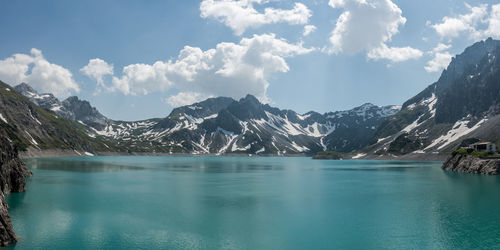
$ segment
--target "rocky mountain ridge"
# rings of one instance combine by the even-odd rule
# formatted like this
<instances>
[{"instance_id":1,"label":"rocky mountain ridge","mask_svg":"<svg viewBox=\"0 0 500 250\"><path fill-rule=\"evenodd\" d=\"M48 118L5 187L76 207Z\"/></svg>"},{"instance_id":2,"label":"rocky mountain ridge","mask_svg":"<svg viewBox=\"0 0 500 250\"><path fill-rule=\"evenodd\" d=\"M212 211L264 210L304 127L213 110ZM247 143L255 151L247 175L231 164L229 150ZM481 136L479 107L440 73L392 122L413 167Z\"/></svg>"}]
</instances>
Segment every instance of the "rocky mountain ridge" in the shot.
<instances>
[{"instance_id":1,"label":"rocky mountain ridge","mask_svg":"<svg viewBox=\"0 0 500 250\"><path fill-rule=\"evenodd\" d=\"M30 99L18 93L15 89L0 81L0 126L6 131L7 139L13 143L20 151L38 150L57 149L73 151L78 155L89 155L102 151L119 151L123 150L116 146L113 141L107 140L104 138L93 138L87 134L87 127L78 122L72 121L61 117L52 111L41 107L30 101ZM40 103L47 103L42 99L56 99L47 94L45 98L39 99Z\"/></svg>"},{"instance_id":2,"label":"rocky mountain ridge","mask_svg":"<svg viewBox=\"0 0 500 250\"><path fill-rule=\"evenodd\" d=\"M368 103L351 110L332 112L321 114L312 111L302 115L290 110L281 110L259 102L254 96L249 95L237 101L226 97L211 98L194 104L175 108L166 118L132 122L116 121L106 118L87 102L72 96L61 102L49 94L39 94L27 84L19 84L15 89L41 107L52 111L68 120L77 121L85 127L89 136L106 140L113 140L120 148L125 148L131 152L178 153L195 154L262 154L269 155L310 154L324 150L332 150L344 152L351 152L366 146L380 124L383 120L399 111L400 106L390 106L380 107Z\"/></svg>"},{"instance_id":3,"label":"rocky mountain ridge","mask_svg":"<svg viewBox=\"0 0 500 250\"><path fill-rule=\"evenodd\" d=\"M369 157L375 155L392 155L399 156L413 154L447 154L457 148L463 140L472 138L500 143L500 54L500 42L490 38L484 41L478 42L469 47L461 54L454 57L449 65L443 72L438 81L432 84L414 97L404 103L400 112L389 118L379 126L370 145L361 151Z\"/></svg>"}]
</instances>

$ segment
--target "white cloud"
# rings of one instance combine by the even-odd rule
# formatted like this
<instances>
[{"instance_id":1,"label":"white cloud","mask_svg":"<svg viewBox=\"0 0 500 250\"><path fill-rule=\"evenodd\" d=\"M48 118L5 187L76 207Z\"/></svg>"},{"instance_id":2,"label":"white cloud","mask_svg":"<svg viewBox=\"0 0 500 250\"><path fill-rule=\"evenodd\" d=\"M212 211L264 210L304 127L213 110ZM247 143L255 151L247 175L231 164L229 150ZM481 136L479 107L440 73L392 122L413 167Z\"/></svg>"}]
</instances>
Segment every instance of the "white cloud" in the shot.
<instances>
[{"instance_id":1,"label":"white cloud","mask_svg":"<svg viewBox=\"0 0 500 250\"><path fill-rule=\"evenodd\" d=\"M439 34L441 38L452 39L458 38L463 35L467 36L471 40L475 41L485 39L489 37L500 38L500 4L493 5L483 4L474 7L466 4L469 13L458 15L454 17L447 16L443 17L440 23L433 24L432 28Z\"/></svg>"},{"instance_id":2,"label":"white cloud","mask_svg":"<svg viewBox=\"0 0 500 250\"><path fill-rule=\"evenodd\" d=\"M420 58L424 53L420 50L409 47L389 47L383 43L382 46L374 49L370 50L367 55L368 58L374 60L386 59L395 62L400 62L405 61L411 59L416 59Z\"/></svg>"},{"instance_id":3,"label":"white cloud","mask_svg":"<svg viewBox=\"0 0 500 250\"><path fill-rule=\"evenodd\" d=\"M79 92L79 86L74 80L71 72L67 69L61 66L48 62L43 56L40 50L33 48L31 51L30 55L24 54L15 54L10 57L0 60L0 79L12 85L16 85L22 82L26 82L39 91L52 93L58 97L65 97L69 95L73 92Z\"/></svg>"},{"instance_id":4,"label":"white cloud","mask_svg":"<svg viewBox=\"0 0 500 250\"><path fill-rule=\"evenodd\" d=\"M440 52L448 50L451 48L451 45L447 45L442 43L439 43L433 50L433 52Z\"/></svg>"},{"instance_id":5,"label":"white cloud","mask_svg":"<svg viewBox=\"0 0 500 250\"><path fill-rule=\"evenodd\" d=\"M428 61L426 66L423 68L428 72L437 72L446 68L449 64L453 56L453 55L448 52L448 51L451 47L451 45L447 45L440 43L439 43L433 50L428 53L434 57L429 61Z\"/></svg>"},{"instance_id":6,"label":"white cloud","mask_svg":"<svg viewBox=\"0 0 500 250\"><path fill-rule=\"evenodd\" d=\"M477 35L476 34L476 39L479 38L483 39L489 37L500 38L500 4L496 4L491 6L491 10L489 15L485 22L487 24L487 28L483 31L479 31Z\"/></svg>"},{"instance_id":7,"label":"white cloud","mask_svg":"<svg viewBox=\"0 0 500 250\"><path fill-rule=\"evenodd\" d=\"M192 92L181 92L176 95L171 96L166 98L165 101L168 104L173 107L176 107L188 105L204 100L213 96L209 95L205 95L200 93Z\"/></svg>"},{"instance_id":8,"label":"white cloud","mask_svg":"<svg viewBox=\"0 0 500 250\"><path fill-rule=\"evenodd\" d=\"M287 72L289 67L285 59L310 52L314 49L303 48L302 44L291 44L285 40L276 38L274 34L264 34L242 39L238 44L232 43L219 43L215 48L204 51L199 48L186 46L179 54L176 60L158 61L151 65L147 64L132 64L123 68L123 75L119 77L114 76L111 84L107 89L111 91L118 91L128 95L144 95L154 91L166 91L170 89L176 89L183 94L178 98L172 98L170 103L180 103L179 98L202 96L224 96L239 98L249 94L255 95L262 101L268 101L266 92L269 85L268 79L274 72Z\"/></svg>"},{"instance_id":9,"label":"white cloud","mask_svg":"<svg viewBox=\"0 0 500 250\"><path fill-rule=\"evenodd\" d=\"M91 59L87 65L80 69L81 72L90 78L95 79L98 83L99 84L103 85L103 77L107 75L113 75L113 65L109 64L103 60L98 58L94 58L96 59Z\"/></svg>"},{"instance_id":10,"label":"white cloud","mask_svg":"<svg viewBox=\"0 0 500 250\"><path fill-rule=\"evenodd\" d=\"M485 39L489 37L500 38L500 4L493 5L483 4L476 6L465 5L467 9L467 13L454 16L455 17L447 16L443 17L439 23L433 24L428 23L442 39L447 39L450 43L455 39L462 39L467 38L474 41ZM428 72L437 72L446 68L449 64L453 56L448 50L451 48L451 45L447 45L440 43L431 51L427 52L433 57L424 68Z\"/></svg>"},{"instance_id":11,"label":"white cloud","mask_svg":"<svg viewBox=\"0 0 500 250\"><path fill-rule=\"evenodd\" d=\"M345 52L349 54L352 54L378 47L383 43L390 41L391 37L398 32L398 26L403 24L407 21L402 15L402 11L393 3L389 0L377 0L373 1L363 0L330 0L329 4L334 8L343 8L344 12L340 15L330 38L333 53Z\"/></svg>"},{"instance_id":12,"label":"white cloud","mask_svg":"<svg viewBox=\"0 0 500 250\"><path fill-rule=\"evenodd\" d=\"M316 26L312 25L305 25L304 27L303 36L307 36L315 31L316 31L317 27L316 29Z\"/></svg>"},{"instance_id":13,"label":"white cloud","mask_svg":"<svg viewBox=\"0 0 500 250\"><path fill-rule=\"evenodd\" d=\"M473 7L467 4L465 5L469 9L469 14L459 15L456 17L450 17L446 16L442 18L441 23L435 24L431 27L443 38L453 38L457 37L462 33L466 31L473 36L477 35L477 31L476 29L477 25L484 22L484 18L489 14L487 13L488 5L486 4L482 4L476 7Z\"/></svg>"},{"instance_id":14,"label":"white cloud","mask_svg":"<svg viewBox=\"0 0 500 250\"><path fill-rule=\"evenodd\" d=\"M376 60L381 59L386 59L397 62L418 58L422 55L422 51L409 47L390 47L387 45L391 40L393 35L397 34L399 26L405 24L406 20L402 15L402 10L390 0L330 0L329 5L334 8L343 8L344 10L337 20L335 27L330 37L330 46L327 50L327 52L336 54L340 53L355 54L364 51L368 51L367 58Z\"/></svg>"},{"instance_id":15,"label":"white cloud","mask_svg":"<svg viewBox=\"0 0 500 250\"><path fill-rule=\"evenodd\" d=\"M238 1L234 0L203 0L200 5L201 17L204 18L213 18L223 23L232 29L236 35L242 35L246 29L259 27L265 24L278 23L286 23L294 25L303 24L307 24L312 12L303 3L295 3L293 9L287 10L271 8L272 7L265 8L263 13L256 10L253 5L256 4L263 4L269 2L266 0L242 0Z\"/></svg>"}]
</instances>

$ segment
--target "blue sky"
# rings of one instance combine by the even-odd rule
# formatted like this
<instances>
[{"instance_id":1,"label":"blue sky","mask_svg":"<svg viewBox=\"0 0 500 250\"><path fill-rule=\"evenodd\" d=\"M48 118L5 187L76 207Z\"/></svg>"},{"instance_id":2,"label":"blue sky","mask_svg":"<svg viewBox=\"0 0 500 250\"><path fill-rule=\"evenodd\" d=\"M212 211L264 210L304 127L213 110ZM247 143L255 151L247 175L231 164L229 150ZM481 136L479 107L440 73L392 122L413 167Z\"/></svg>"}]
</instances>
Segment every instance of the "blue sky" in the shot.
<instances>
[{"instance_id":1,"label":"blue sky","mask_svg":"<svg viewBox=\"0 0 500 250\"><path fill-rule=\"evenodd\" d=\"M62 98L72 95L88 100L105 115L113 119L132 120L167 116L173 107L212 96L223 95L239 98L246 93L251 93L274 106L291 109L303 113L311 110L322 112L348 109L369 102L379 105L400 104L436 80L450 56L459 53L474 42L490 36L498 38L496 26L500 13L496 14L496 1L434 1L346 0L276 1L253 0L245 5L236 1L205 0L204 8L201 1L55 1L1 1L0 79L14 86L24 80L41 92L50 91ZM257 15L231 17L226 13L239 7ZM189 60L183 61L177 58L186 45L194 49L184 50ZM305 37L303 33L306 25L314 25L316 29ZM97 59L96 64L87 71L81 70L92 59ZM351 20L341 23L338 19L348 11ZM130 75L123 74L123 68L132 65ZM381 23L376 29L367 27L376 22ZM253 51L242 56L241 51L249 48ZM28 58L14 57L13 54L24 54ZM331 42L333 33L337 34L335 42ZM265 8L273 10L267 16ZM111 73L106 66L114 66Z\"/></svg>"}]
</instances>

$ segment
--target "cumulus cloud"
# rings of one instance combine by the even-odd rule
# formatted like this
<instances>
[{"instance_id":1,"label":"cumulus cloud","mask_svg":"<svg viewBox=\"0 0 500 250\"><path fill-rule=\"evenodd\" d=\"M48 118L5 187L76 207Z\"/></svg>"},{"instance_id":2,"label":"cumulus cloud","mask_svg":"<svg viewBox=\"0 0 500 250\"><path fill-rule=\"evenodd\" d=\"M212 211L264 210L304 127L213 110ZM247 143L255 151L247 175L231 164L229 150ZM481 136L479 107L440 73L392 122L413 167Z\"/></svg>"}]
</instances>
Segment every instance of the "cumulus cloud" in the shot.
<instances>
[{"instance_id":1,"label":"cumulus cloud","mask_svg":"<svg viewBox=\"0 0 500 250\"><path fill-rule=\"evenodd\" d=\"M133 64L124 67L122 76L113 76L111 85L106 86L107 90L121 92L126 95L143 95L156 91L166 91L173 88L182 93L165 101L171 105L182 103L181 99L194 100L209 96L225 96L237 98L250 94L257 96L261 101L268 101L266 92L269 85L268 80L271 74L278 72L286 72L290 69L285 59L310 52L314 49L305 48L300 43L292 44L283 39L276 38L274 34L263 34L241 39L239 43L220 43L213 49L205 50L195 47L185 46L175 60L163 61L158 61L152 64Z\"/></svg>"},{"instance_id":2,"label":"cumulus cloud","mask_svg":"<svg viewBox=\"0 0 500 250\"><path fill-rule=\"evenodd\" d=\"M303 24L307 24L312 14L308 7L301 3L295 3L293 9L286 10L282 9L277 9L269 7L264 9L264 12L259 12L254 8L254 4L263 4L269 2L265 0L203 0L200 5L201 17L216 19L232 29L236 35L242 35L246 29L259 27L265 24L278 23L286 23L294 25Z\"/></svg>"},{"instance_id":3,"label":"cumulus cloud","mask_svg":"<svg viewBox=\"0 0 500 250\"><path fill-rule=\"evenodd\" d=\"M26 82L39 91L52 93L56 96L61 97L65 97L69 95L73 92L79 92L79 86L74 80L71 72L67 69L61 66L49 62L44 58L42 52L39 50L34 48L30 50L30 55L24 54L15 54L10 57L0 60L0 79L10 84L15 85L22 82Z\"/></svg>"},{"instance_id":4,"label":"cumulus cloud","mask_svg":"<svg viewBox=\"0 0 500 250\"><path fill-rule=\"evenodd\" d=\"M329 5L333 8L341 8L345 10L339 17L329 39L331 44L327 52L336 54L340 53L355 54L366 50L369 59L385 59L397 62L418 58L422 55L422 51L409 47L390 47L386 44L391 41L393 35L399 32L398 27L406 23L406 19L402 15L402 10L390 0L330 0Z\"/></svg>"},{"instance_id":5,"label":"cumulus cloud","mask_svg":"<svg viewBox=\"0 0 500 250\"><path fill-rule=\"evenodd\" d=\"M480 23L484 22L484 18L489 14L487 13L488 5L486 4L482 4L476 7L473 7L467 4L465 5L469 11L467 14L459 15L456 17L450 17L446 16L442 18L441 22L431 26L442 38L454 38L459 36L463 32L467 31L471 34L475 34L477 32L476 27Z\"/></svg>"},{"instance_id":6,"label":"cumulus cloud","mask_svg":"<svg viewBox=\"0 0 500 250\"><path fill-rule=\"evenodd\" d=\"M368 58L374 60L386 59L395 62L400 62L405 61L411 59L416 59L420 58L424 53L420 50L409 47L389 47L383 43L380 47L370 50L367 55Z\"/></svg>"},{"instance_id":7,"label":"cumulus cloud","mask_svg":"<svg viewBox=\"0 0 500 250\"><path fill-rule=\"evenodd\" d=\"M307 36L315 31L316 31L317 27L316 29L316 26L312 25L305 25L304 27L303 36Z\"/></svg>"},{"instance_id":8,"label":"cumulus cloud","mask_svg":"<svg viewBox=\"0 0 500 250\"><path fill-rule=\"evenodd\" d=\"M441 38L451 40L460 37L461 35L465 35L472 40L477 40L484 39L488 37L500 37L500 4L492 5L491 7L487 4L481 4L477 6L471 6L467 4L466 5L468 12L465 14L461 14L453 17L447 16L443 17L441 21L438 23L431 25L434 30L438 33Z\"/></svg>"},{"instance_id":9,"label":"cumulus cloud","mask_svg":"<svg viewBox=\"0 0 500 250\"><path fill-rule=\"evenodd\" d=\"M454 56L447 51L451 48L451 45L447 45L440 43L433 49L433 50L428 53L434 57L431 60L427 62L427 65L423 68L428 72L437 72L444 69L448 66L452 58Z\"/></svg>"},{"instance_id":10,"label":"cumulus cloud","mask_svg":"<svg viewBox=\"0 0 500 250\"><path fill-rule=\"evenodd\" d=\"M388 0L364 1L366 0L330 0L329 5L334 8L343 8L344 12L338 18L334 29L330 38L332 53L344 52L352 54L378 47L383 43L388 42L394 34L398 33L398 26L403 24L407 21L402 15L402 11L395 4Z\"/></svg>"},{"instance_id":11,"label":"cumulus cloud","mask_svg":"<svg viewBox=\"0 0 500 250\"><path fill-rule=\"evenodd\" d=\"M214 96L210 95L206 95L201 93L191 92L181 92L176 95L171 96L166 98L165 101L168 104L173 107L177 107L192 104L206 99Z\"/></svg>"},{"instance_id":12,"label":"cumulus cloud","mask_svg":"<svg viewBox=\"0 0 500 250\"><path fill-rule=\"evenodd\" d=\"M102 85L103 83L103 77L107 75L113 75L113 65L109 64L103 60L98 58L94 58L96 59L91 59L87 65L80 69L80 72L92 79L96 80L98 84Z\"/></svg>"}]
</instances>

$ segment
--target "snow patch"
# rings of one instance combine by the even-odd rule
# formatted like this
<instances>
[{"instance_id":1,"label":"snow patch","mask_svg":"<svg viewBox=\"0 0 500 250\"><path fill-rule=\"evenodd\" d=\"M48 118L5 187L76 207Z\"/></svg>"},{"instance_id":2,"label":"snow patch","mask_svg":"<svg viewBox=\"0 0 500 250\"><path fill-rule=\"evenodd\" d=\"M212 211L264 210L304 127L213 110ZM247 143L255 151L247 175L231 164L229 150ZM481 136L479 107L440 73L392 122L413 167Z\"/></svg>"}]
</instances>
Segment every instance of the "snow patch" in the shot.
<instances>
[{"instance_id":1,"label":"snow patch","mask_svg":"<svg viewBox=\"0 0 500 250\"><path fill-rule=\"evenodd\" d=\"M8 123L6 119L3 115L4 114L0 113L0 118L4 123Z\"/></svg>"},{"instance_id":2,"label":"snow patch","mask_svg":"<svg viewBox=\"0 0 500 250\"><path fill-rule=\"evenodd\" d=\"M61 105L55 105L51 107L50 110L55 111L53 112L57 112L61 111L62 107Z\"/></svg>"},{"instance_id":3,"label":"snow patch","mask_svg":"<svg viewBox=\"0 0 500 250\"><path fill-rule=\"evenodd\" d=\"M380 142L388 139L392 136L386 136L388 137L381 138L377 140L377 143L381 143Z\"/></svg>"},{"instance_id":4,"label":"snow patch","mask_svg":"<svg viewBox=\"0 0 500 250\"><path fill-rule=\"evenodd\" d=\"M297 114L297 118L301 120L304 120L310 117L311 115L312 114L301 115Z\"/></svg>"},{"instance_id":5,"label":"snow patch","mask_svg":"<svg viewBox=\"0 0 500 250\"><path fill-rule=\"evenodd\" d=\"M435 140L428 146L423 150L428 150L438 145L439 145L438 150L442 149L451 143L464 136L472 132L481 126L488 119L482 119L472 127L470 128L467 126L470 121L466 120L460 120L456 122L453 126L451 130L449 130L446 134L441 136Z\"/></svg>"},{"instance_id":6,"label":"snow patch","mask_svg":"<svg viewBox=\"0 0 500 250\"><path fill-rule=\"evenodd\" d=\"M262 147L262 148L256 151L255 153L257 154L265 152L265 147Z\"/></svg>"},{"instance_id":7,"label":"snow patch","mask_svg":"<svg viewBox=\"0 0 500 250\"><path fill-rule=\"evenodd\" d=\"M363 157L367 155L364 153L358 153L358 154L352 157L352 159L358 159Z\"/></svg>"},{"instance_id":8,"label":"snow patch","mask_svg":"<svg viewBox=\"0 0 500 250\"><path fill-rule=\"evenodd\" d=\"M25 131L25 132L29 137L31 141L32 144L36 146L38 146L38 144L34 139L29 132Z\"/></svg>"},{"instance_id":9,"label":"snow patch","mask_svg":"<svg viewBox=\"0 0 500 250\"><path fill-rule=\"evenodd\" d=\"M403 132L407 133L411 131L420 125L422 123L418 123L418 121L426 114L423 114L421 115L413 122L404 128L402 129L402 133Z\"/></svg>"},{"instance_id":10,"label":"snow patch","mask_svg":"<svg viewBox=\"0 0 500 250\"><path fill-rule=\"evenodd\" d=\"M296 144L297 143L293 141L291 145L296 149L296 151L300 152L304 152L309 151L309 148L308 148L304 146L300 146Z\"/></svg>"},{"instance_id":11,"label":"snow patch","mask_svg":"<svg viewBox=\"0 0 500 250\"><path fill-rule=\"evenodd\" d=\"M34 120L40 125L42 125L42 124L38 119L33 116L31 111L29 108L29 113L30 117Z\"/></svg>"}]
</instances>

